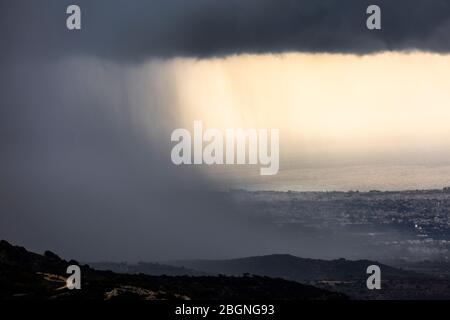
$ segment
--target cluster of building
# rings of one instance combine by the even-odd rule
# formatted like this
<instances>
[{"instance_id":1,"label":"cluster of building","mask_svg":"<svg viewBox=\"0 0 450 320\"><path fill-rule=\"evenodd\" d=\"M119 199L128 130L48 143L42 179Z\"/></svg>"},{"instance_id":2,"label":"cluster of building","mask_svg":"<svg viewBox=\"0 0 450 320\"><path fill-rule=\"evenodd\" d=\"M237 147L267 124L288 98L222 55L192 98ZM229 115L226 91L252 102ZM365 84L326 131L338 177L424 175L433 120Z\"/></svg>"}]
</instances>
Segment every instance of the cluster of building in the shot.
<instances>
[{"instance_id":1,"label":"cluster of building","mask_svg":"<svg viewBox=\"0 0 450 320\"><path fill-rule=\"evenodd\" d=\"M368 245L382 247L391 251L396 250L400 252L428 259L430 255L450 258L450 187L442 190L427 190L384 192L379 191L361 192L286 192L264 191L252 192L241 190L231 191L232 198L247 207L250 214L268 220L281 227L297 228L301 232L324 234L328 232L339 233L362 242L366 241Z\"/></svg>"}]
</instances>

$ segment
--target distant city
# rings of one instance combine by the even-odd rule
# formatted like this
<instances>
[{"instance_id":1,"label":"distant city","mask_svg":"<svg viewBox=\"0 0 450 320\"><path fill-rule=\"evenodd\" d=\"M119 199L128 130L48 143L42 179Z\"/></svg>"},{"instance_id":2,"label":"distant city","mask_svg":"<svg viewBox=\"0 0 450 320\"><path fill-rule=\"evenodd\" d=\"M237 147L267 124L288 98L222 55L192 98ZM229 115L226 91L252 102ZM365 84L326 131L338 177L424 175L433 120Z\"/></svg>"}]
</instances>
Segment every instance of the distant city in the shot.
<instances>
[{"instance_id":1,"label":"distant city","mask_svg":"<svg viewBox=\"0 0 450 320\"><path fill-rule=\"evenodd\" d=\"M372 258L384 260L401 259L408 261L420 261L427 260L448 261L450 257L450 187L439 190L427 190L384 192L379 191L361 192L289 192L231 190L230 196L249 210L252 219L271 223L286 233L302 235L309 235L312 239L334 238L347 240L359 248L353 254L355 258Z\"/></svg>"}]
</instances>

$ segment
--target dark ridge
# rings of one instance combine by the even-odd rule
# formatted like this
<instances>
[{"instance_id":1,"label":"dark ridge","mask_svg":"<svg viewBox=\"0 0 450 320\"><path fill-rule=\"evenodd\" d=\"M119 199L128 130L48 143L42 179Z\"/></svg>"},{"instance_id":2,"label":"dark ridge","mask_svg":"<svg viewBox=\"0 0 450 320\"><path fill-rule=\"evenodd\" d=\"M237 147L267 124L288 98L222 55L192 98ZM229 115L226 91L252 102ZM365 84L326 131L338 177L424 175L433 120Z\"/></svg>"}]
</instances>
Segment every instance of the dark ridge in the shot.
<instances>
[{"instance_id":1,"label":"dark ridge","mask_svg":"<svg viewBox=\"0 0 450 320\"><path fill-rule=\"evenodd\" d=\"M43 255L30 252L21 247L13 246L5 241L0 241L0 300L11 300L22 299L43 300L47 299L58 300L110 300L114 299L141 300L186 300L191 299L216 300L231 299L250 300L261 299L292 300L305 300L346 299L346 295L291 281L258 276L231 277L225 276L152 276L141 274L119 274L109 271L98 271L86 265L81 266L82 290L68 290L65 286L67 274L66 269L73 261L68 262L60 258L55 254L48 251Z\"/></svg>"}]
</instances>

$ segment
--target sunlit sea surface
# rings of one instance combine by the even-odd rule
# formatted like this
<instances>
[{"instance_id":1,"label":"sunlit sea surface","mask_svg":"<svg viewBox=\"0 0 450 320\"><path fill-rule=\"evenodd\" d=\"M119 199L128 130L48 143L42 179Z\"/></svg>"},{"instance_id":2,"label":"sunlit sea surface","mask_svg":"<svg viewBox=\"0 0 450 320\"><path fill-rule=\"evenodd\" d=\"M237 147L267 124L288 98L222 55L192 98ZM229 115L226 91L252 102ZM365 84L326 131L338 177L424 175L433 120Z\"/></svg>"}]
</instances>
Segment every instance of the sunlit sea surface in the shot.
<instances>
[{"instance_id":1,"label":"sunlit sea surface","mask_svg":"<svg viewBox=\"0 0 450 320\"><path fill-rule=\"evenodd\" d=\"M450 165L434 165L430 166L412 165L383 165L378 166L358 166L336 167L280 169L279 173L274 176L260 176L258 168L237 168L222 170L215 170L208 174L209 178L218 183L225 188L240 188L249 190L304 191L348 191L352 190L367 191L373 190L388 191L432 189L441 189L450 185Z\"/></svg>"}]
</instances>

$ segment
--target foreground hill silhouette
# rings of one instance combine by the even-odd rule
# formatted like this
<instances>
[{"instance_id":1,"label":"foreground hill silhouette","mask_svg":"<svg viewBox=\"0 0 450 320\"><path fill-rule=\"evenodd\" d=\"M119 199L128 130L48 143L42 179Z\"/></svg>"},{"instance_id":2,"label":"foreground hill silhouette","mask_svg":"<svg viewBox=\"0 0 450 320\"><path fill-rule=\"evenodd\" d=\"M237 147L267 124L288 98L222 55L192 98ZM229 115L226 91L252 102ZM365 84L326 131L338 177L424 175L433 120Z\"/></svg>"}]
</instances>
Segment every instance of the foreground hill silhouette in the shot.
<instances>
[{"instance_id":1,"label":"foreground hill silhouette","mask_svg":"<svg viewBox=\"0 0 450 320\"><path fill-rule=\"evenodd\" d=\"M305 300L346 299L345 295L291 281L258 276L152 276L141 274L120 274L109 271L100 271L93 269L86 265L80 266L82 277L82 290L69 290L65 288L66 270L68 265L78 264L75 260L67 261L60 258L54 253L47 251L42 255L30 252L22 247L14 246L5 241L0 241L0 299L4 300L29 299L40 299L65 300L80 299L103 300L119 299L144 300L178 300L201 299L209 300L220 299L249 299Z\"/></svg>"},{"instance_id":2,"label":"foreground hill silhouette","mask_svg":"<svg viewBox=\"0 0 450 320\"><path fill-rule=\"evenodd\" d=\"M442 269L438 269L439 273L428 274L428 275L392 267L375 261L365 260L351 260L341 259L331 260L307 259L284 254L259 256L225 260L194 260L172 261L165 264L141 262L137 264L115 263L94 263L95 269L109 270L122 273L160 275L164 273L174 275L215 275L240 276L244 274L275 278L281 278L333 291L341 292L354 299L450 299L450 278L446 277ZM367 277L366 270L369 265L379 265L382 273L382 290L368 290L366 284Z\"/></svg>"}]
</instances>

